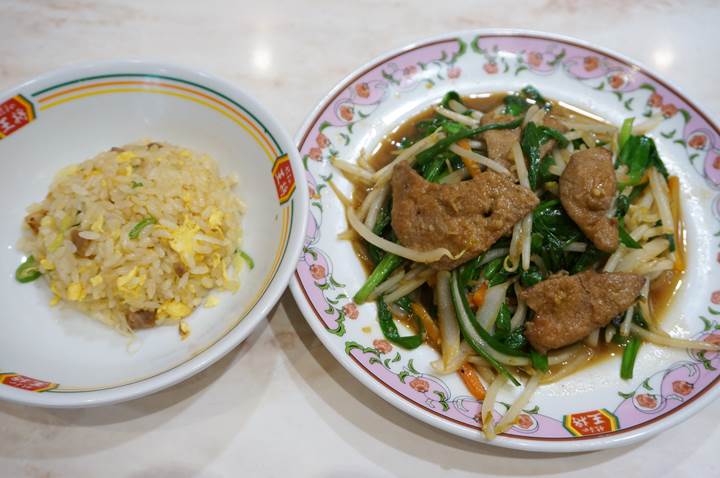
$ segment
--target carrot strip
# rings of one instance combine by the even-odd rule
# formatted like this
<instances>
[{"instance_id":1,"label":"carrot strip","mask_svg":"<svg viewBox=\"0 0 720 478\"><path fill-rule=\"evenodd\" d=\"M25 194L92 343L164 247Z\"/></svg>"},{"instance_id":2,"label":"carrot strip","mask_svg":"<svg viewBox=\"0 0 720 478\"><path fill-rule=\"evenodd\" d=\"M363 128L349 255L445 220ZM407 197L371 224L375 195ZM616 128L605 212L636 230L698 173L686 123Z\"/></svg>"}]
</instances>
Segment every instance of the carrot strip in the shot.
<instances>
[{"instance_id":1,"label":"carrot strip","mask_svg":"<svg viewBox=\"0 0 720 478\"><path fill-rule=\"evenodd\" d=\"M484 304L487 290L488 289L487 282L483 282L470 296L470 300L473 305L478 308Z\"/></svg>"},{"instance_id":2,"label":"carrot strip","mask_svg":"<svg viewBox=\"0 0 720 478\"><path fill-rule=\"evenodd\" d=\"M464 149L469 150L471 149L469 139L465 138L460 140L459 140L455 143L459 146Z\"/></svg>"},{"instance_id":3,"label":"carrot strip","mask_svg":"<svg viewBox=\"0 0 720 478\"><path fill-rule=\"evenodd\" d=\"M462 160L465 167L470 174L470 176L474 178L480 175L482 171L477 163L467 158L461 157ZM469 139L465 138L460 140L455 143L462 148L467 150L471 150Z\"/></svg>"},{"instance_id":4,"label":"carrot strip","mask_svg":"<svg viewBox=\"0 0 720 478\"><path fill-rule=\"evenodd\" d=\"M422 304L413 301L410 306L412 311L420 320L425 328L427 342L433 347L439 350L441 342L440 332L435 322Z\"/></svg>"},{"instance_id":5,"label":"carrot strip","mask_svg":"<svg viewBox=\"0 0 720 478\"><path fill-rule=\"evenodd\" d=\"M484 400L486 395L486 390L481 381L478 373L470 363L466 362L458 369L458 373L462 379L472 396L479 400Z\"/></svg>"}]
</instances>

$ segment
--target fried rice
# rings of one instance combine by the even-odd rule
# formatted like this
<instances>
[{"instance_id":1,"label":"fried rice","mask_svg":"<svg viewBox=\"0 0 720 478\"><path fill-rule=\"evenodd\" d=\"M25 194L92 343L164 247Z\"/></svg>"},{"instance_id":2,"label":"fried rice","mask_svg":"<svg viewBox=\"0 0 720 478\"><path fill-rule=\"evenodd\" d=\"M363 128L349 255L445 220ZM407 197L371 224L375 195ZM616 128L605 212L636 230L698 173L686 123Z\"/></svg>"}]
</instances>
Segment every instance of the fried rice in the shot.
<instances>
[{"instance_id":1,"label":"fried rice","mask_svg":"<svg viewBox=\"0 0 720 478\"><path fill-rule=\"evenodd\" d=\"M214 290L236 291L239 287L239 273L243 265L241 220L246 207L232 190L238 179L220 176L216 162L209 156L165 143L143 141L112 149L82 163L65 168L58 173L45 199L29 207L25 222L26 230L19 247L34 260L53 294L51 305L60 303L74 307L126 334L132 334L133 330L165 324L180 324L181 336L189 331L182 320L203 304L208 307L216 305L219 299L210 292Z\"/></svg>"}]
</instances>

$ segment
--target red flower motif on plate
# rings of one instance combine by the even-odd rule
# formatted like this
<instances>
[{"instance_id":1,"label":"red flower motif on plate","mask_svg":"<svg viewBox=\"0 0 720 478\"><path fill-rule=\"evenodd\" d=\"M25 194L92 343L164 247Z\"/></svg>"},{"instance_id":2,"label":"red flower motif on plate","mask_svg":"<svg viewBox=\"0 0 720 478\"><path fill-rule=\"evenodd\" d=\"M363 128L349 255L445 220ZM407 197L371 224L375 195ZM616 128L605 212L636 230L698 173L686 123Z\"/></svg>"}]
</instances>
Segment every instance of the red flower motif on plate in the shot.
<instances>
[{"instance_id":1,"label":"red flower motif on plate","mask_svg":"<svg viewBox=\"0 0 720 478\"><path fill-rule=\"evenodd\" d=\"M535 68L540 67L543 61L543 56L541 53L537 52L529 52L527 60L530 65Z\"/></svg>"},{"instance_id":2,"label":"red flower motif on plate","mask_svg":"<svg viewBox=\"0 0 720 478\"><path fill-rule=\"evenodd\" d=\"M342 105L339 109L339 114L341 118L349 122L353 120L354 116L354 109L352 106L348 105Z\"/></svg>"},{"instance_id":3,"label":"red flower motif on plate","mask_svg":"<svg viewBox=\"0 0 720 478\"><path fill-rule=\"evenodd\" d=\"M455 79L460 77L462 72L461 68L457 67L451 67L450 69L449 67L447 74L449 79Z\"/></svg>"},{"instance_id":4,"label":"red flower motif on plate","mask_svg":"<svg viewBox=\"0 0 720 478\"><path fill-rule=\"evenodd\" d=\"M522 413L516 418L515 425L518 427L526 430L532 428L535 424L532 418L528 414Z\"/></svg>"},{"instance_id":5,"label":"red flower motif on plate","mask_svg":"<svg viewBox=\"0 0 720 478\"><path fill-rule=\"evenodd\" d=\"M695 149L703 149L707 143L707 137L703 134L696 134L691 137L688 142L688 146Z\"/></svg>"},{"instance_id":6,"label":"red flower motif on plate","mask_svg":"<svg viewBox=\"0 0 720 478\"><path fill-rule=\"evenodd\" d=\"M662 96L657 93L652 93L648 100L647 104L652 107L661 107L663 99Z\"/></svg>"},{"instance_id":7,"label":"red flower motif on plate","mask_svg":"<svg viewBox=\"0 0 720 478\"><path fill-rule=\"evenodd\" d=\"M720 345L720 334L716 333L712 333L704 338L703 341L712 344L716 345Z\"/></svg>"},{"instance_id":8,"label":"red flower motif on plate","mask_svg":"<svg viewBox=\"0 0 720 478\"><path fill-rule=\"evenodd\" d=\"M673 382L672 387L674 392L684 396L689 395L693 391L694 385L686 381L679 380Z\"/></svg>"},{"instance_id":9,"label":"red flower motif on plate","mask_svg":"<svg viewBox=\"0 0 720 478\"><path fill-rule=\"evenodd\" d=\"M310 266L310 272L312 277L316 280L320 280L326 277L326 268L319 264L314 264Z\"/></svg>"},{"instance_id":10,"label":"red flower motif on plate","mask_svg":"<svg viewBox=\"0 0 720 478\"><path fill-rule=\"evenodd\" d=\"M612 75L608 78L608 82L610 86L614 89L618 89L622 88L625 84L627 80L624 74L618 73Z\"/></svg>"},{"instance_id":11,"label":"red flower motif on plate","mask_svg":"<svg viewBox=\"0 0 720 478\"><path fill-rule=\"evenodd\" d=\"M678 109L675 105L671 104L666 104L662 106L661 111L662 113L665 118L669 118L673 116L677 113Z\"/></svg>"},{"instance_id":12,"label":"red flower motif on plate","mask_svg":"<svg viewBox=\"0 0 720 478\"><path fill-rule=\"evenodd\" d=\"M392 351L392 346L387 340L381 339L375 339L373 342L373 347L381 353L386 354Z\"/></svg>"},{"instance_id":13,"label":"red flower motif on plate","mask_svg":"<svg viewBox=\"0 0 720 478\"><path fill-rule=\"evenodd\" d=\"M404 68L403 68L402 72L405 77L409 77L413 76L417 73L418 69L419 68L415 65L410 65Z\"/></svg>"},{"instance_id":14,"label":"red flower motif on plate","mask_svg":"<svg viewBox=\"0 0 720 478\"><path fill-rule=\"evenodd\" d=\"M429 382L423 379L415 378L409 383L410 387L416 390L417 392L424 393L428 392L430 388Z\"/></svg>"},{"instance_id":15,"label":"red flower motif on plate","mask_svg":"<svg viewBox=\"0 0 720 478\"><path fill-rule=\"evenodd\" d=\"M322 134L324 133L319 133L317 136L316 141L319 147L322 148L329 146L330 142L326 135Z\"/></svg>"},{"instance_id":16,"label":"red flower motif on plate","mask_svg":"<svg viewBox=\"0 0 720 478\"><path fill-rule=\"evenodd\" d=\"M649 409L653 409L657 407L657 400L654 395L646 394L640 394L635 397L636 401L641 407Z\"/></svg>"},{"instance_id":17,"label":"red flower motif on plate","mask_svg":"<svg viewBox=\"0 0 720 478\"><path fill-rule=\"evenodd\" d=\"M317 147L312 147L309 152L309 156L312 160L319 161L321 160L322 156L322 151L321 149Z\"/></svg>"},{"instance_id":18,"label":"red flower motif on plate","mask_svg":"<svg viewBox=\"0 0 720 478\"><path fill-rule=\"evenodd\" d=\"M367 82L362 82L355 85L355 90L357 95L363 98L368 98L370 95L370 88Z\"/></svg>"},{"instance_id":19,"label":"red flower motif on plate","mask_svg":"<svg viewBox=\"0 0 720 478\"><path fill-rule=\"evenodd\" d=\"M352 320L354 320L358 318L358 310L356 304L352 302L349 302L343 306L343 312L346 316Z\"/></svg>"},{"instance_id":20,"label":"red flower motif on plate","mask_svg":"<svg viewBox=\"0 0 720 478\"><path fill-rule=\"evenodd\" d=\"M599 64L599 60L598 57L594 56L589 56L584 58L583 63L584 69L589 72L594 70L598 68Z\"/></svg>"}]
</instances>

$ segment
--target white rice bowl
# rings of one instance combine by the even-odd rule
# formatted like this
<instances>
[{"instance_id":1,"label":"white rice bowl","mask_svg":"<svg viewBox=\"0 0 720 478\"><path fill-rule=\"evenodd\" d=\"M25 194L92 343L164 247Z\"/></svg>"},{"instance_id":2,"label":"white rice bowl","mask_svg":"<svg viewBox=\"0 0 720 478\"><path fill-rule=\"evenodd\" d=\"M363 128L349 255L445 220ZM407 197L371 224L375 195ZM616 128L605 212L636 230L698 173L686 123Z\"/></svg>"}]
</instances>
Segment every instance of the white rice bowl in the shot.
<instances>
[{"instance_id":1,"label":"white rice bowl","mask_svg":"<svg viewBox=\"0 0 720 478\"><path fill-rule=\"evenodd\" d=\"M45 75L0 94L0 117L10 101L26 104L29 122L0 140L0 199L3 203L0 213L0 299L4 307L0 319L0 399L38 406L79 407L111 403L138 397L172 385L207 367L242 342L264 319L280 297L296 266L307 224L308 192L303 165L291 140L273 117L248 94L212 76L164 64L137 62L108 62L72 67ZM213 158L165 172L134 167L128 179L126 166L109 154L107 172L78 171L83 181L55 179L59 171L108 151L144 139L187 149L193 158ZM41 245L23 223L30 204L39 203L55 188L76 190L53 198L54 211L72 211L80 197L81 221L75 228L93 243L94 259L76 257L70 231L63 234L60 246L51 253L48 248L59 231L49 227ZM199 269L192 273L165 236L185 225L185 216L199 228L195 234L213 237L212 213L223 212L221 245L195 239L192 246L208 253L188 255ZM128 332L122 321L127 309L162 308L178 317L160 314L157 327ZM53 261L53 270L29 284L16 281L16 267L30 254ZM117 209L112 213L94 200L101 179L112 180ZM254 259L254 269L243 263L237 275L237 255L233 254L241 240L241 249ZM185 201L179 185L192 183L203 193ZM158 221L141 229L136 240L129 237L130 231L149 215ZM175 267L179 261L187 270L187 283L181 288ZM218 268L211 267L216 253L226 265L226 278ZM174 174L174 180L145 181L144 176ZM184 341L179 334L180 315L190 333ZM100 233L97 214L101 210L106 213ZM103 280L96 288L91 280L98 275L97 267ZM67 289L74 283L82 285L69 294ZM132 181L144 183L133 190ZM208 299L218 305L206 307Z\"/></svg>"}]
</instances>

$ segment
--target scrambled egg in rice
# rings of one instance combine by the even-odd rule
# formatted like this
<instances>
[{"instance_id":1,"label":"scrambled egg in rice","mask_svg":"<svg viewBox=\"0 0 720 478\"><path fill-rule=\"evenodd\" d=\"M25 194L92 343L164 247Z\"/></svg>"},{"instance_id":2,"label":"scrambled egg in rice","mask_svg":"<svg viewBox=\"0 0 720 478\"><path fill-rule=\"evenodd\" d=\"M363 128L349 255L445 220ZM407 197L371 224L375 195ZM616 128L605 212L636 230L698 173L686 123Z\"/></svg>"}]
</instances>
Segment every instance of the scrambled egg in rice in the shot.
<instances>
[{"instance_id":1,"label":"scrambled egg in rice","mask_svg":"<svg viewBox=\"0 0 720 478\"><path fill-rule=\"evenodd\" d=\"M63 169L56 177L46 197L41 203L30 206L25 221L28 231L20 246L29 256L16 275L23 283L44 275L53 294L51 304L64 303L70 304L126 334L135 330L165 324L177 324L181 337L186 338L190 331L183 319L204 302L207 307L217 306L219 298L208 294L214 289L236 292L240 285L238 277L243 264L241 219L246 207L232 192L237 179L219 176L216 162L208 156L165 143L139 142L104 152L92 159Z\"/></svg>"}]
</instances>

